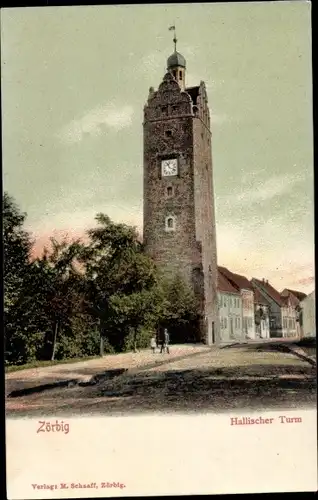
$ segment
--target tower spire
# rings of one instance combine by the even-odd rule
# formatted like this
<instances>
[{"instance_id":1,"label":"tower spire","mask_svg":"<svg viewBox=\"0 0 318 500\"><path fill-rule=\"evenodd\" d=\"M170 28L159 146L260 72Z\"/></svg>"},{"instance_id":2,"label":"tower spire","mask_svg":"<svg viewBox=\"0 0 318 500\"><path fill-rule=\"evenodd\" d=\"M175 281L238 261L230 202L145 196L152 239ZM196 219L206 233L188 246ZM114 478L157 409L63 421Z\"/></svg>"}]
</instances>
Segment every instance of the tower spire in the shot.
<instances>
[{"instance_id":1,"label":"tower spire","mask_svg":"<svg viewBox=\"0 0 318 500\"><path fill-rule=\"evenodd\" d=\"M169 31L174 31L174 36L173 40L174 44L174 51L177 52L176 48L177 44L176 29L175 25L174 25L170 27L169 26Z\"/></svg>"}]
</instances>

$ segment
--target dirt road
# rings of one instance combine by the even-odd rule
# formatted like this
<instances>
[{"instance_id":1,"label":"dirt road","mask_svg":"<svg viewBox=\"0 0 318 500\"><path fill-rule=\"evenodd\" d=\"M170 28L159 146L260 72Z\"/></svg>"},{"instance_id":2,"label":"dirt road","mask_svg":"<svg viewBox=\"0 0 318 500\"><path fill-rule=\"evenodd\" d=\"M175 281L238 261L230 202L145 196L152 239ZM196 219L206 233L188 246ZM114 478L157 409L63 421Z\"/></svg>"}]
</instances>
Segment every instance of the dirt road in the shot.
<instances>
[{"instance_id":1,"label":"dirt road","mask_svg":"<svg viewBox=\"0 0 318 500\"><path fill-rule=\"evenodd\" d=\"M105 414L109 415L148 412L225 412L240 408L245 409L294 408L314 406L316 401L316 370L311 364L289 352L282 352L278 349L271 349L270 345L258 347L256 345L217 349L182 347L171 356L147 353L118 355L111 367L130 367L128 371L116 378L102 380L93 385L60 388L23 397L7 399L7 416L68 416ZM84 364L77 372L87 368ZM100 368L96 362L94 369ZM107 360L107 368L111 364Z\"/></svg>"}]
</instances>

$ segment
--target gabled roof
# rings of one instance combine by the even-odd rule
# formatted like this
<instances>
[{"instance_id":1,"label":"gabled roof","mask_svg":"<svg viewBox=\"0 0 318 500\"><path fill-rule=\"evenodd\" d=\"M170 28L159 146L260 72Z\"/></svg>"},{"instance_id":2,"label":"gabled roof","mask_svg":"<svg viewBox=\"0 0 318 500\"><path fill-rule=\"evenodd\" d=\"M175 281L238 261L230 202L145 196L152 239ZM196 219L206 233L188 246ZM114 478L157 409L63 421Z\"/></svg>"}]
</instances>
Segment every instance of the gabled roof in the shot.
<instances>
[{"instance_id":1,"label":"gabled roof","mask_svg":"<svg viewBox=\"0 0 318 500\"><path fill-rule=\"evenodd\" d=\"M256 279L257 278L252 278L252 282L257 286L264 290L267 294L269 296L280 306L283 307L287 305L286 300L286 298L281 296L281 295L268 281Z\"/></svg>"},{"instance_id":2,"label":"gabled roof","mask_svg":"<svg viewBox=\"0 0 318 500\"><path fill-rule=\"evenodd\" d=\"M245 289L253 291L253 287L251 282L244 276L234 273L233 273L226 268L221 266L217 267L222 274L232 285L233 286L239 290Z\"/></svg>"},{"instance_id":3,"label":"gabled roof","mask_svg":"<svg viewBox=\"0 0 318 500\"><path fill-rule=\"evenodd\" d=\"M220 271L218 268L218 272L217 287L218 291L228 293L239 294L239 291L234 287L233 286Z\"/></svg>"},{"instance_id":4,"label":"gabled roof","mask_svg":"<svg viewBox=\"0 0 318 500\"><path fill-rule=\"evenodd\" d=\"M284 289L281 293L282 296L286 296L289 294L291 294L298 299L298 301L304 300L303 299L307 296L306 294L302 292L289 289Z\"/></svg>"},{"instance_id":5,"label":"gabled roof","mask_svg":"<svg viewBox=\"0 0 318 500\"><path fill-rule=\"evenodd\" d=\"M293 307L297 307L299 305L300 301L294 294L290 294L288 298L290 302L290 305Z\"/></svg>"},{"instance_id":6,"label":"gabled roof","mask_svg":"<svg viewBox=\"0 0 318 500\"><path fill-rule=\"evenodd\" d=\"M263 305L267 306L271 305L270 304L266 298L261 292L258 288L254 287L254 303Z\"/></svg>"}]
</instances>

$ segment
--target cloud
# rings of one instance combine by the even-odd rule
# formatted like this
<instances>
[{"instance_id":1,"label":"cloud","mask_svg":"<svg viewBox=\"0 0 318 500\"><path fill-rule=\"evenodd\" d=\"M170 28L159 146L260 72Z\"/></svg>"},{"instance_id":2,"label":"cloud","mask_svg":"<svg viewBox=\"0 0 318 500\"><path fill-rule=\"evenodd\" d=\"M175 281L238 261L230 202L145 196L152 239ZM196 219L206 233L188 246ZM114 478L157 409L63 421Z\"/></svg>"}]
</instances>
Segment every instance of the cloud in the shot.
<instances>
[{"instance_id":1,"label":"cloud","mask_svg":"<svg viewBox=\"0 0 318 500\"><path fill-rule=\"evenodd\" d=\"M315 276L309 276L311 277L307 277L297 280L299 281L295 281L295 284L305 285L305 286L309 285L313 285L315 281Z\"/></svg>"},{"instance_id":2,"label":"cloud","mask_svg":"<svg viewBox=\"0 0 318 500\"><path fill-rule=\"evenodd\" d=\"M64 143L78 143L87 135L93 137L99 136L102 132L104 126L118 131L131 125L134 109L130 106L117 107L113 104L109 104L111 105L99 106L93 109L77 120L73 120L61 130L58 135L60 140Z\"/></svg>"},{"instance_id":3,"label":"cloud","mask_svg":"<svg viewBox=\"0 0 318 500\"><path fill-rule=\"evenodd\" d=\"M219 202L225 204L233 206L236 205L249 205L254 203L258 203L271 200L276 197L281 197L291 192L296 185L304 180L304 174L301 173L293 175L282 175L274 176L264 181L262 180L255 180L255 175L251 174L242 178L240 192L235 193L230 196L219 197Z\"/></svg>"}]
</instances>

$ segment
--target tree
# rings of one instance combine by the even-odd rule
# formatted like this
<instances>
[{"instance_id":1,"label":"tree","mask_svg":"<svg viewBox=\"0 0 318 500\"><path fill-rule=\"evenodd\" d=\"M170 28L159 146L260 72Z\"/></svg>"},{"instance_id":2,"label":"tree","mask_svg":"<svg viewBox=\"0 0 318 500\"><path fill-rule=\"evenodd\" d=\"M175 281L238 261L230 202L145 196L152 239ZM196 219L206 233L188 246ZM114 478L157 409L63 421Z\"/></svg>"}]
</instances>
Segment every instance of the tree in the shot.
<instances>
[{"instance_id":1,"label":"tree","mask_svg":"<svg viewBox=\"0 0 318 500\"><path fill-rule=\"evenodd\" d=\"M22 213L19 209L14 199L5 192L3 196L3 239L4 265L3 269L4 273L4 310L5 314L9 313L10 309L17 301L23 287L23 281L27 272L28 272L30 251L32 246L32 242L29 233L24 230L23 226L26 218L26 214Z\"/></svg>"},{"instance_id":2,"label":"tree","mask_svg":"<svg viewBox=\"0 0 318 500\"><path fill-rule=\"evenodd\" d=\"M61 243L51 237L51 250L44 249L42 256L34 261L33 283L36 284L36 289L33 285L33 297L37 299L37 305L40 306L41 315L44 315L49 333L45 345L46 351L48 351L48 346L51 345L51 360L55 359L58 338L60 333L63 329L69 331L72 319L75 315L80 313L80 287L83 277L77 265L76 266L79 251L81 247L79 241L69 243L65 238ZM38 279L34 279L36 274Z\"/></svg>"},{"instance_id":3,"label":"tree","mask_svg":"<svg viewBox=\"0 0 318 500\"><path fill-rule=\"evenodd\" d=\"M97 227L88 231L89 244L82 247L81 260L85 268L85 295L84 306L87 311L98 319L100 326L100 340L107 339L111 346L117 350L124 349L126 338L133 329L136 344L138 328L154 322L158 309L154 304L157 304L158 292L158 279L156 269L152 260L144 254L143 246L139 239L135 228L122 224L114 224L109 217L103 214L96 215Z\"/></svg>"},{"instance_id":4,"label":"tree","mask_svg":"<svg viewBox=\"0 0 318 500\"><path fill-rule=\"evenodd\" d=\"M18 207L15 201L8 193L4 193L3 198L3 240L4 262L3 270L4 274L4 315L5 337L6 361L23 361L35 355L34 338L31 339L26 326L25 320L28 312L20 308L20 305L23 300L26 290L25 282L30 270L30 262L29 260L32 243L29 233L23 228L27 214L22 213Z\"/></svg>"},{"instance_id":5,"label":"tree","mask_svg":"<svg viewBox=\"0 0 318 500\"><path fill-rule=\"evenodd\" d=\"M179 342L196 337L196 332L198 317L198 301L192 289L178 273L172 280L165 280L163 285L164 289L164 297L165 297L161 324L169 329L175 342Z\"/></svg>"}]
</instances>

